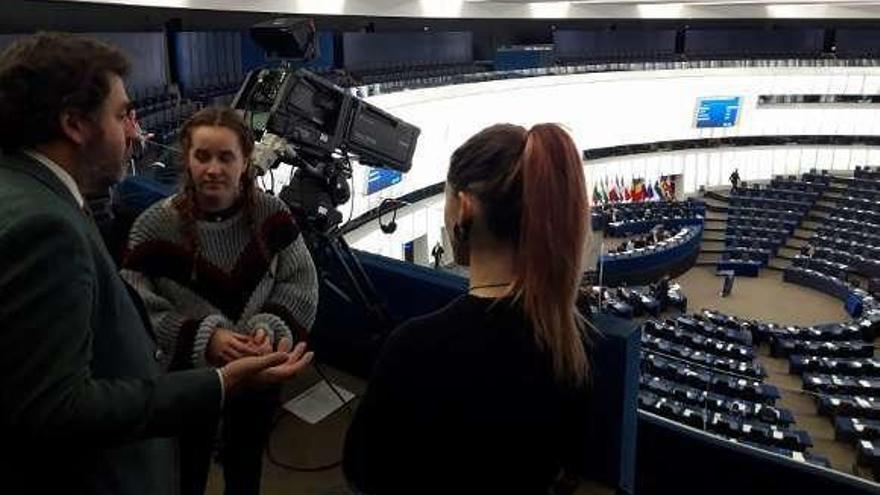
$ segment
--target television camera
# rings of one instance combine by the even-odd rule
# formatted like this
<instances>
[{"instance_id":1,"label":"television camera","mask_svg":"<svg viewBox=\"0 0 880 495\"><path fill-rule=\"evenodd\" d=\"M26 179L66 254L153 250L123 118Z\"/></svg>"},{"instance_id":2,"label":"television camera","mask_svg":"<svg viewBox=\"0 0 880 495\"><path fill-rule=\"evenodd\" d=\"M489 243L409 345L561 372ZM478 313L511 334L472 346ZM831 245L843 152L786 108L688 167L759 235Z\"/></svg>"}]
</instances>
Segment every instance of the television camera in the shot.
<instances>
[{"instance_id":1,"label":"television camera","mask_svg":"<svg viewBox=\"0 0 880 495\"><path fill-rule=\"evenodd\" d=\"M317 232L329 233L341 223L342 217L336 208L350 199L351 193L348 183L352 173L351 162L353 157L359 164L407 172L412 166L412 156L421 130L354 96L331 82L304 69L296 70L282 67L253 71L248 75L233 104L245 113L256 133L261 135L255 162L262 173L284 161L296 168L290 182L279 195L295 212L299 220Z\"/></svg>"},{"instance_id":2,"label":"television camera","mask_svg":"<svg viewBox=\"0 0 880 495\"><path fill-rule=\"evenodd\" d=\"M233 102L233 106L241 111L259 139L253 160L258 173L266 173L283 162L295 168L290 180L278 195L291 208L320 275L321 291L316 327L322 327L323 331L313 331L310 341L314 349L341 367L357 374L365 374L370 368L381 343L395 324L365 270L346 242L339 227L343 217L336 208L352 197L348 182L352 175L352 160L363 165L408 172L421 130L360 99L326 79L303 69L295 70L285 63L278 67L259 69L249 73ZM363 332L339 334L336 328L341 324L342 313L355 309L358 305L365 314ZM290 46L306 47L298 51L316 53L302 37L280 36L288 39L287 48L267 47L269 53L290 53ZM290 32L314 28L310 23L288 24Z\"/></svg>"}]
</instances>

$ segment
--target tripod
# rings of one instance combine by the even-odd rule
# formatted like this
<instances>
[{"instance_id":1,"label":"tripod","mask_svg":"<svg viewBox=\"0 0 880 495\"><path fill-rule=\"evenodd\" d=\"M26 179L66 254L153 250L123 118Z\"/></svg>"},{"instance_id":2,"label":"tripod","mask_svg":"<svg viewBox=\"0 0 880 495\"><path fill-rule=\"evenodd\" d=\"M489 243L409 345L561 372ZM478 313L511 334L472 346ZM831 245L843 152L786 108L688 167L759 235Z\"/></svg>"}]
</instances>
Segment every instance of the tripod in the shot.
<instances>
[{"instance_id":1,"label":"tripod","mask_svg":"<svg viewBox=\"0 0 880 495\"><path fill-rule=\"evenodd\" d=\"M301 228L303 237L314 261L318 274L320 291L318 313L313 331L310 336L310 345L322 361L361 377L367 377L382 345L395 326L395 322L362 264L338 230L329 232L316 228L314 224L309 222L304 210L291 205L291 209ZM352 322L357 322L354 329Z\"/></svg>"},{"instance_id":2,"label":"tripod","mask_svg":"<svg viewBox=\"0 0 880 495\"><path fill-rule=\"evenodd\" d=\"M358 303L376 328L385 330L385 334L390 333L393 322L384 303L379 297L372 282L360 261L355 255L342 235L335 233L314 233L312 238L313 256L318 252L322 257L322 282L330 289L349 303ZM325 268L336 265L341 277L332 277L333 272ZM349 291L344 290L347 284Z\"/></svg>"}]
</instances>

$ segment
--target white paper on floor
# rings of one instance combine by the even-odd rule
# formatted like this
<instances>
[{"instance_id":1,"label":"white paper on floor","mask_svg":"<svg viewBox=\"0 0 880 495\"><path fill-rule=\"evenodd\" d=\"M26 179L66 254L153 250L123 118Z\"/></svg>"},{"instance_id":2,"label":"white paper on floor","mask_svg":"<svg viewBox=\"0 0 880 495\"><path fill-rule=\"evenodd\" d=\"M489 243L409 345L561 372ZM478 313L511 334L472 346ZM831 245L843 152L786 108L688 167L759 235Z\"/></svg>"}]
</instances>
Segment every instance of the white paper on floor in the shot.
<instances>
[{"instance_id":1,"label":"white paper on floor","mask_svg":"<svg viewBox=\"0 0 880 495\"><path fill-rule=\"evenodd\" d=\"M292 399L283 404L283 408L310 424L316 424L344 405L338 396L329 387L327 381L322 380ZM347 403L354 398L354 394L335 383L332 385Z\"/></svg>"}]
</instances>

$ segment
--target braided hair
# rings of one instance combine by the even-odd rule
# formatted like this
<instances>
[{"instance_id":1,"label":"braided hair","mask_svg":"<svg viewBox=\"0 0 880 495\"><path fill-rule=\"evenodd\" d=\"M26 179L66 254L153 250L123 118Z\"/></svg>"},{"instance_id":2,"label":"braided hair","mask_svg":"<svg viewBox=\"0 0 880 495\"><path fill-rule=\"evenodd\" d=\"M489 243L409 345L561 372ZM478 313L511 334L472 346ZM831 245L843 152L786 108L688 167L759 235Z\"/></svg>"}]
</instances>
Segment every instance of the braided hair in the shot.
<instances>
[{"instance_id":1,"label":"braided hair","mask_svg":"<svg viewBox=\"0 0 880 495\"><path fill-rule=\"evenodd\" d=\"M231 130L237 136L242 153L246 161L246 168L240 179L242 206L246 222L252 229L252 238L257 244L260 254L268 261L270 257L265 238L255 220L254 215L258 192L250 160L254 147L253 136L250 129L238 113L229 107L211 106L201 110L188 119L180 130L180 143L185 162L189 159L189 153L192 146L192 136L196 128L205 126L222 127ZM195 260L199 257L200 244L196 222L201 213L196 200L196 185L188 167L185 163L179 192L171 202L180 216L182 235L186 247ZM193 268L193 277L195 277L195 268Z\"/></svg>"}]
</instances>

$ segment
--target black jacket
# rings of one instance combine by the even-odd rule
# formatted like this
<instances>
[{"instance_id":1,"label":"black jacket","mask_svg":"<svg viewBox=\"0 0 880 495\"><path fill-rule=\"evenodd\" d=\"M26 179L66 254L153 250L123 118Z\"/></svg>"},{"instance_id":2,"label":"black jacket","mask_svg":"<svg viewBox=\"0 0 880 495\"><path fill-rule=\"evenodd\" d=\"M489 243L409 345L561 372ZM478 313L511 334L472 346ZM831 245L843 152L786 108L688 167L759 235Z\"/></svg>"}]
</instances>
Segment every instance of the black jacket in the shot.
<instances>
[{"instance_id":1,"label":"black jacket","mask_svg":"<svg viewBox=\"0 0 880 495\"><path fill-rule=\"evenodd\" d=\"M92 221L83 214L69 190L49 169L27 157L0 156L0 440L0 475L5 493L40 493L157 494L176 493L178 489L175 436L195 422L215 421L220 407L220 384L215 370L204 369L161 375L155 342L138 313Z\"/></svg>"}]
</instances>

